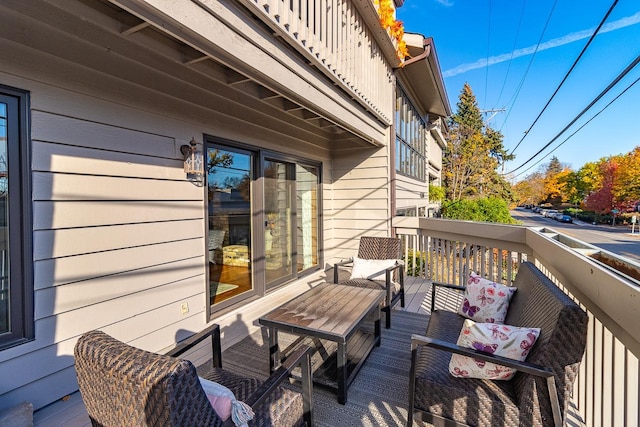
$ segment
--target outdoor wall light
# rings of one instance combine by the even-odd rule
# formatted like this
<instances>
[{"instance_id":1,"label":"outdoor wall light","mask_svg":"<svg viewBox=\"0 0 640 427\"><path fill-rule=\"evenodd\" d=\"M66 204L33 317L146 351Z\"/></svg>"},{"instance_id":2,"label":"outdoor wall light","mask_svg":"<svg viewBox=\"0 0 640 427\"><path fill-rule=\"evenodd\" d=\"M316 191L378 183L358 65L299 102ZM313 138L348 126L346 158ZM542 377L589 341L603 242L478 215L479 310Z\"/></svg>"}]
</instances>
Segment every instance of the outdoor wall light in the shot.
<instances>
[{"instance_id":1,"label":"outdoor wall light","mask_svg":"<svg viewBox=\"0 0 640 427\"><path fill-rule=\"evenodd\" d=\"M181 145L180 150L184 157L184 169L188 179L196 181L202 181L204 174L204 168L203 153L197 149L197 142L193 137L189 145Z\"/></svg>"}]
</instances>

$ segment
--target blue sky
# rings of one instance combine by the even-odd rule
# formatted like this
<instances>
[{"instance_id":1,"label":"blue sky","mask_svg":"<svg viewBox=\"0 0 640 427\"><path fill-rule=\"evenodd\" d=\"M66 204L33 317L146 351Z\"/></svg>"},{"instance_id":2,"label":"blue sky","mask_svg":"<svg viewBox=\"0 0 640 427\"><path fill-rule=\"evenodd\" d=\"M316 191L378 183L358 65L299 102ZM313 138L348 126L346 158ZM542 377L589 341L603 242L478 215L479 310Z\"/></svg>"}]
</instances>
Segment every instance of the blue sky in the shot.
<instances>
[{"instance_id":1,"label":"blue sky","mask_svg":"<svg viewBox=\"0 0 640 427\"><path fill-rule=\"evenodd\" d=\"M553 94L612 5L614 0L514 0L406 0L397 17L404 22L405 30L433 37L451 107L455 112L460 92L465 82L471 86L481 110L506 108L506 112L498 112L489 123L504 135L504 144L508 151L515 149L516 159L503 167L507 173L520 166L554 138L640 55L640 0L620 0L602 28L547 108L521 143L517 146ZM535 159L512 174L516 181L537 170L553 156L577 170L585 163L616 154L625 153L640 145L640 82L636 83L596 117L586 123L640 77L639 64Z\"/></svg>"}]
</instances>

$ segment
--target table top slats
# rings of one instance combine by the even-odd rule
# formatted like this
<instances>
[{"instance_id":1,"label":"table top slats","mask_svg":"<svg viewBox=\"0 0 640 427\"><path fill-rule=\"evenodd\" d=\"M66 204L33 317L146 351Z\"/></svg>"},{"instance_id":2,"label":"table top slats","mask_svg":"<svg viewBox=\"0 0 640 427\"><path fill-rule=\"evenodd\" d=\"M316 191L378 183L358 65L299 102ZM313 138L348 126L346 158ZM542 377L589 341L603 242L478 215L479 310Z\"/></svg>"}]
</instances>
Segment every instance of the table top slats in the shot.
<instances>
[{"instance_id":1,"label":"table top slats","mask_svg":"<svg viewBox=\"0 0 640 427\"><path fill-rule=\"evenodd\" d=\"M319 332L344 340L352 333L360 322L375 306L380 304L384 297L384 291L380 290L324 283L285 303L259 319L260 323L265 326L272 326L286 329L291 328L310 332L313 336Z\"/></svg>"},{"instance_id":2,"label":"table top slats","mask_svg":"<svg viewBox=\"0 0 640 427\"><path fill-rule=\"evenodd\" d=\"M295 316L314 319L317 313L324 313L328 304L327 300L334 297L343 290L338 288L332 289L328 292L320 286L317 286L291 300L286 302L263 317L274 321L287 322Z\"/></svg>"}]
</instances>

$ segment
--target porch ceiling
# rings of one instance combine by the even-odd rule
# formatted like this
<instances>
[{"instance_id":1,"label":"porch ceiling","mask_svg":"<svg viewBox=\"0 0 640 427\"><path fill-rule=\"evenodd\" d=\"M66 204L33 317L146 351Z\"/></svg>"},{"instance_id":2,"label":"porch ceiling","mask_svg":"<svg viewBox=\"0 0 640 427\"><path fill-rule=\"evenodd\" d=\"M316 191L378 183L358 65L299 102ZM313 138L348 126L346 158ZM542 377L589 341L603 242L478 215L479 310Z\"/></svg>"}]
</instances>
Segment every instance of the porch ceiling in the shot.
<instances>
[{"instance_id":1,"label":"porch ceiling","mask_svg":"<svg viewBox=\"0 0 640 427\"><path fill-rule=\"evenodd\" d=\"M341 146L353 147L379 145L370 139L303 105L218 61L106 0L71 1L62 3L44 1L14 2L1 6L0 37L111 76L126 82L175 100L176 104L189 104L206 116L203 109L237 117L249 118L254 124L282 134L284 141L290 138L331 151L339 140Z\"/></svg>"},{"instance_id":2,"label":"porch ceiling","mask_svg":"<svg viewBox=\"0 0 640 427\"><path fill-rule=\"evenodd\" d=\"M141 44L146 43L142 40L153 32L166 38L172 44L178 46L183 57L182 64L200 72L215 80L217 84L223 84L248 97L265 105L274 117L282 117L283 122L306 128L311 127L330 142L332 148L336 146L335 141L339 141L339 147L376 146L382 145L382 140L373 138L363 130L351 125L348 121L341 122L330 114L314 107L314 100L306 99L300 94L291 92L292 82L281 81L276 83L267 76L266 67L257 74L249 72L251 67L242 64L241 55L250 56L241 45L236 46L238 57L232 57L217 46L213 45L194 28L186 28L174 15L169 16L149 5L135 6L145 3L126 0L99 0L118 8L121 14L127 14L127 22L122 21L123 29L120 33ZM350 99L347 103L357 116L368 115L361 106ZM286 43L278 43L284 52L291 49ZM287 115L273 114L274 110ZM236 36L236 40L239 44L241 39ZM379 123L372 118L368 118L373 122ZM311 68L309 64L304 63L306 67ZM270 34L276 40L276 35Z\"/></svg>"}]
</instances>

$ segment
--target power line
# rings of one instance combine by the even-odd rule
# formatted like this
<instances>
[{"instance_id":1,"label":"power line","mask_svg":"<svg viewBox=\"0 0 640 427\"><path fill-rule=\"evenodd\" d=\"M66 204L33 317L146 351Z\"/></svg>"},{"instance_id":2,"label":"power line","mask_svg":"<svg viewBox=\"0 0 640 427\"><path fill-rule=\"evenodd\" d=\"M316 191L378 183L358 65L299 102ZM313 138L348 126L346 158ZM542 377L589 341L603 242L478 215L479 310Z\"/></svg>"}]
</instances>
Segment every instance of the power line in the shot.
<instances>
[{"instance_id":1,"label":"power line","mask_svg":"<svg viewBox=\"0 0 640 427\"><path fill-rule=\"evenodd\" d=\"M490 41L491 43L491 26L492 4L492 0L489 0L488 20L487 41L487 54L486 59L485 78L484 99L484 103L486 106L487 101L489 69Z\"/></svg>"},{"instance_id":2,"label":"power line","mask_svg":"<svg viewBox=\"0 0 640 427\"><path fill-rule=\"evenodd\" d=\"M526 0L522 1L522 8L520 13L520 17L519 19L513 46L511 52L511 57L510 57L507 69L499 95L494 105L497 105L501 98L503 94L509 74L511 66L513 61L513 57L516 49L516 46L520 31L525 8L526 4Z\"/></svg>"},{"instance_id":3,"label":"power line","mask_svg":"<svg viewBox=\"0 0 640 427\"><path fill-rule=\"evenodd\" d=\"M507 104L513 107L517 99L528 74L530 70L543 38L544 34L545 34L556 6L558 0L555 0L547 18L545 25L538 41L535 49L528 64L524 74L514 94ZM504 126L513 108L511 108L510 108L500 129Z\"/></svg>"},{"instance_id":4,"label":"power line","mask_svg":"<svg viewBox=\"0 0 640 427\"><path fill-rule=\"evenodd\" d=\"M550 141L546 144L535 154L528 159L521 165L509 172L512 173L520 169L530 162L554 142L569 128L610 90L640 62L640 54L636 59L629 64L596 98L586 107Z\"/></svg>"},{"instance_id":5,"label":"power line","mask_svg":"<svg viewBox=\"0 0 640 427\"><path fill-rule=\"evenodd\" d=\"M560 83L557 87L554 92L528 129L524 133L521 139L509 154L513 154L527 136L556 95L574 69L575 68L587 49L595 38L599 31L606 21L616 6L619 0L615 0L586 44Z\"/></svg>"},{"instance_id":6,"label":"power line","mask_svg":"<svg viewBox=\"0 0 640 427\"><path fill-rule=\"evenodd\" d=\"M554 152L575 135L598 116L603 112L616 101L633 86L640 81L640 77L639 77L622 91L622 92L613 99L604 107L593 116L586 122L582 125L574 132L570 135L556 147L535 163L528 168L513 177L514 178L519 176L523 174L538 164Z\"/></svg>"}]
</instances>

